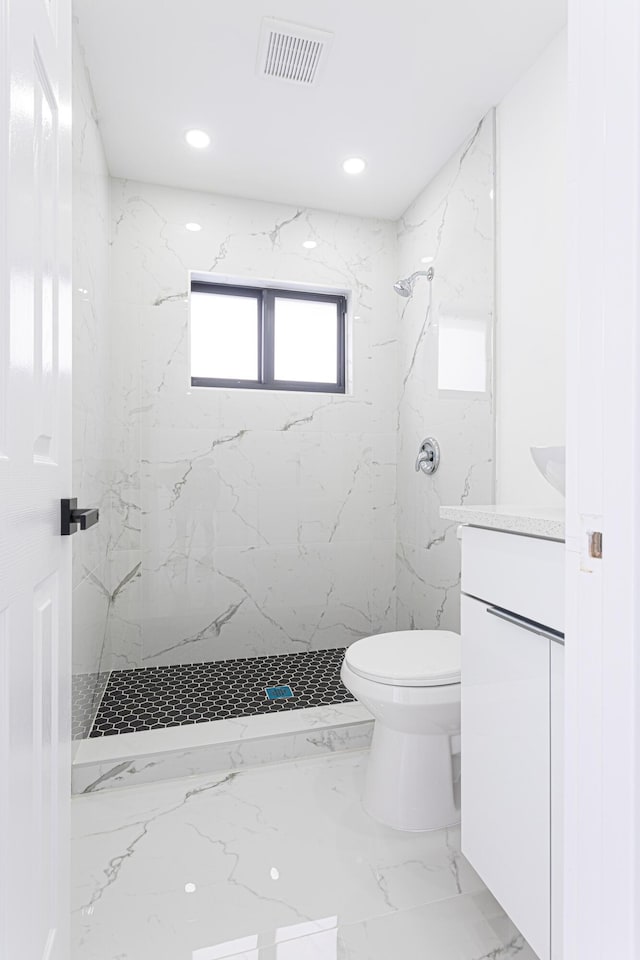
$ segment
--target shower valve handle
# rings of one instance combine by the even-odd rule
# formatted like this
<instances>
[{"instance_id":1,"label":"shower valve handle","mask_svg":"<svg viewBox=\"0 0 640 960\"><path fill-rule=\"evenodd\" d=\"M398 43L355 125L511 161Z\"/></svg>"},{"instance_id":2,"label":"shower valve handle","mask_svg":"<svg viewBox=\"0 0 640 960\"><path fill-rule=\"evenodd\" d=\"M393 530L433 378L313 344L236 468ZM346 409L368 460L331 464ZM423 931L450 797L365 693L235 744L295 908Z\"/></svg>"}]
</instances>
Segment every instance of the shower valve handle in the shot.
<instances>
[{"instance_id":1,"label":"shower valve handle","mask_svg":"<svg viewBox=\"0 0 640 960\"><path fill-rule=\"evenodd\" d=\"M432 437L424 439L420 446L415 465L416 472L421 471L429 476L435 473L439 466L440 462L440 448L436 439Z\"/></svg>"}]
</instances>

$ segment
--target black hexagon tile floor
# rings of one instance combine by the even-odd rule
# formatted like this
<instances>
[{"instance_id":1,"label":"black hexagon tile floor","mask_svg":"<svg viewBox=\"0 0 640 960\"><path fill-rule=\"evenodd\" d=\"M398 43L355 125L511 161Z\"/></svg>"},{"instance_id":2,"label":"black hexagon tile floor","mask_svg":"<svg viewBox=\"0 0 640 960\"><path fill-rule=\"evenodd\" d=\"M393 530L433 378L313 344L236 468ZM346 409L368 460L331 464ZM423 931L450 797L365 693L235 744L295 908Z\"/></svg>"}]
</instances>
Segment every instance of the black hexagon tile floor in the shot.
<instances>
[{"instance_id":1,"label":"black hexagon tile floor","mask_svg":"<svg viewBox=\"0 0 640 960\"><path fill-rule=\"evenodd\" d=\"M97 737L239 717L348 702L354 699L340 681L340 669L344 654L344 648L303 653L174 666L166 666L111 672L90 736ZM269 699L267 688L289 687L291 691L270 691L274 699Z\"/></svg>"}]
</instances>

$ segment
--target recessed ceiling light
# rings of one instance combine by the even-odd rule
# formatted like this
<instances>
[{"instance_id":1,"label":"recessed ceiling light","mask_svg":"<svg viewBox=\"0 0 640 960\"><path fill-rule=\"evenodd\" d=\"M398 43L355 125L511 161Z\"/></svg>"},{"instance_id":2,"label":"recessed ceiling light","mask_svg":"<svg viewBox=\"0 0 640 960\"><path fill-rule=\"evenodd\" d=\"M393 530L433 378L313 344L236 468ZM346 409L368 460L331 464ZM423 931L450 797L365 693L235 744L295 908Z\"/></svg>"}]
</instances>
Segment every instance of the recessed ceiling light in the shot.
<instances>
[{"instance_id":1,"label":"recessed ceiling light","mask_svg":"<svg viewBox=\"0 0 640 960\"><path fill-rule=\"evenodd\" d=\"M207 133L198 129L193 129L188 131L185 135L186 142L191 146L197 149L203 149L210 145L211 139Z\"/></svg>"},{"instance_id":2,"label":"recessed ceiling light","mask_svg":"<svg viewBox=\"0 0 640 960\"><path fill-rule=\"evenodd\" d=\"M309 239L310 240L305 240L302 244L303 247L307 249L313 249L317 247L317 243L315 240Z\"/></svg>"},{"instance_id":3,"label":"recessed ceiling light","mask_svg":"<svg viewBox=\"0 0 640 960\"><path fill-rule=\"evenodd\" d=\"M366 167L366 163L362 158L355 157L346 159L343 163L343 168L345 172L352 175L356 175L362 173Z\"/></svg>"},{"instance_id":4,"label":"recessed ceiling light","mask_svg":"<svg viewBox=\"0 0 640 960\"><path fill-rule=\"evenodd\" d=\"M190 894L196 892L196 885L193 883L189 882L184 885L184 887L185 893Z\"/></svg>"},{"instance_id":5,"label":"recessed ceiling light","mask_svg":"<svg viewBox=\"0 0 640 960\"><path fill-rule=\"evenodd\" d=\"M192 232L199 232L202 228L200 224L195 222L190 222L185 224L185 229Z\"/></svg>"},{"instance_id":6,"label":"recessed ceiling light","mask_svg":"<svg viewBox=\"0 0 640 960\"><path fill-rule=\"evenodd\" d=\"M425 264L433 262L434 258L433 256L426 256L421 258L421 263Z\"/></svg>"}]
</instances>

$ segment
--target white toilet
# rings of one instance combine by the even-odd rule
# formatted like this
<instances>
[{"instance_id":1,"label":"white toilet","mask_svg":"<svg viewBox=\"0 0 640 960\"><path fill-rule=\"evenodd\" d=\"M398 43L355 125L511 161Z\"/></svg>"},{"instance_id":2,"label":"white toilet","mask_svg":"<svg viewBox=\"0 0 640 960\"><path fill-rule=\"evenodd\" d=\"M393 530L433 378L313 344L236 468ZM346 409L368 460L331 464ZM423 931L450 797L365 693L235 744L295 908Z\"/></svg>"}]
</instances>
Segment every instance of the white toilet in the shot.
<instances>
[{"instance_id":1,"label":"white toilet","mask_svg":"<svg viewBox=\"0 0 640 960\"><path fill-rule=\"evenodd\" d=\"M452 632L436 630L408 630L371 636L356 641L347 649L341 672L343 684L374 716L375 722L363 801L365 809L374 818L395 829L417 831L438 829L458 823L461 815L455 803L452 756L459 742L460 722L460 636Z\"/></svg>"}]
</instances>

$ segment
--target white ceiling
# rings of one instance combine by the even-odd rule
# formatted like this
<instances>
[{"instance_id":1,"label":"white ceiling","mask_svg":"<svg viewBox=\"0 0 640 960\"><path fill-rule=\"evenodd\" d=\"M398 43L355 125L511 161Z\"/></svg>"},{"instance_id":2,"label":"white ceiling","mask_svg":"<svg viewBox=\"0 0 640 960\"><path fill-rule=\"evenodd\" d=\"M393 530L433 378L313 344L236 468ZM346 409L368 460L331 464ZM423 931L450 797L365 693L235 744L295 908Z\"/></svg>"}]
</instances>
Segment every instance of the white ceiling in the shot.
<instances>
[{"instance_id":1,"label":"white ceiling","mask_svg":"<svg viewBox=\"0 0 640 960\"><path fill-rule=\"evenodd\" d=\"M180 187L396 219L464 139L481 116L505 94L561 28L566 18L566 0L314 0L169 0L73 0L77 24L92 82L111 175ZM258 39L262 17L271 16L334 32L335 38L318 84L307 88L259 77L256 70ZM196 151L184 144L184 131L194 127L208 130L213 140L208 150ZM361 177L350 177L341 170L342 159L355 155L365 157L369 166Z\"/></svg>"}]
</instances>

